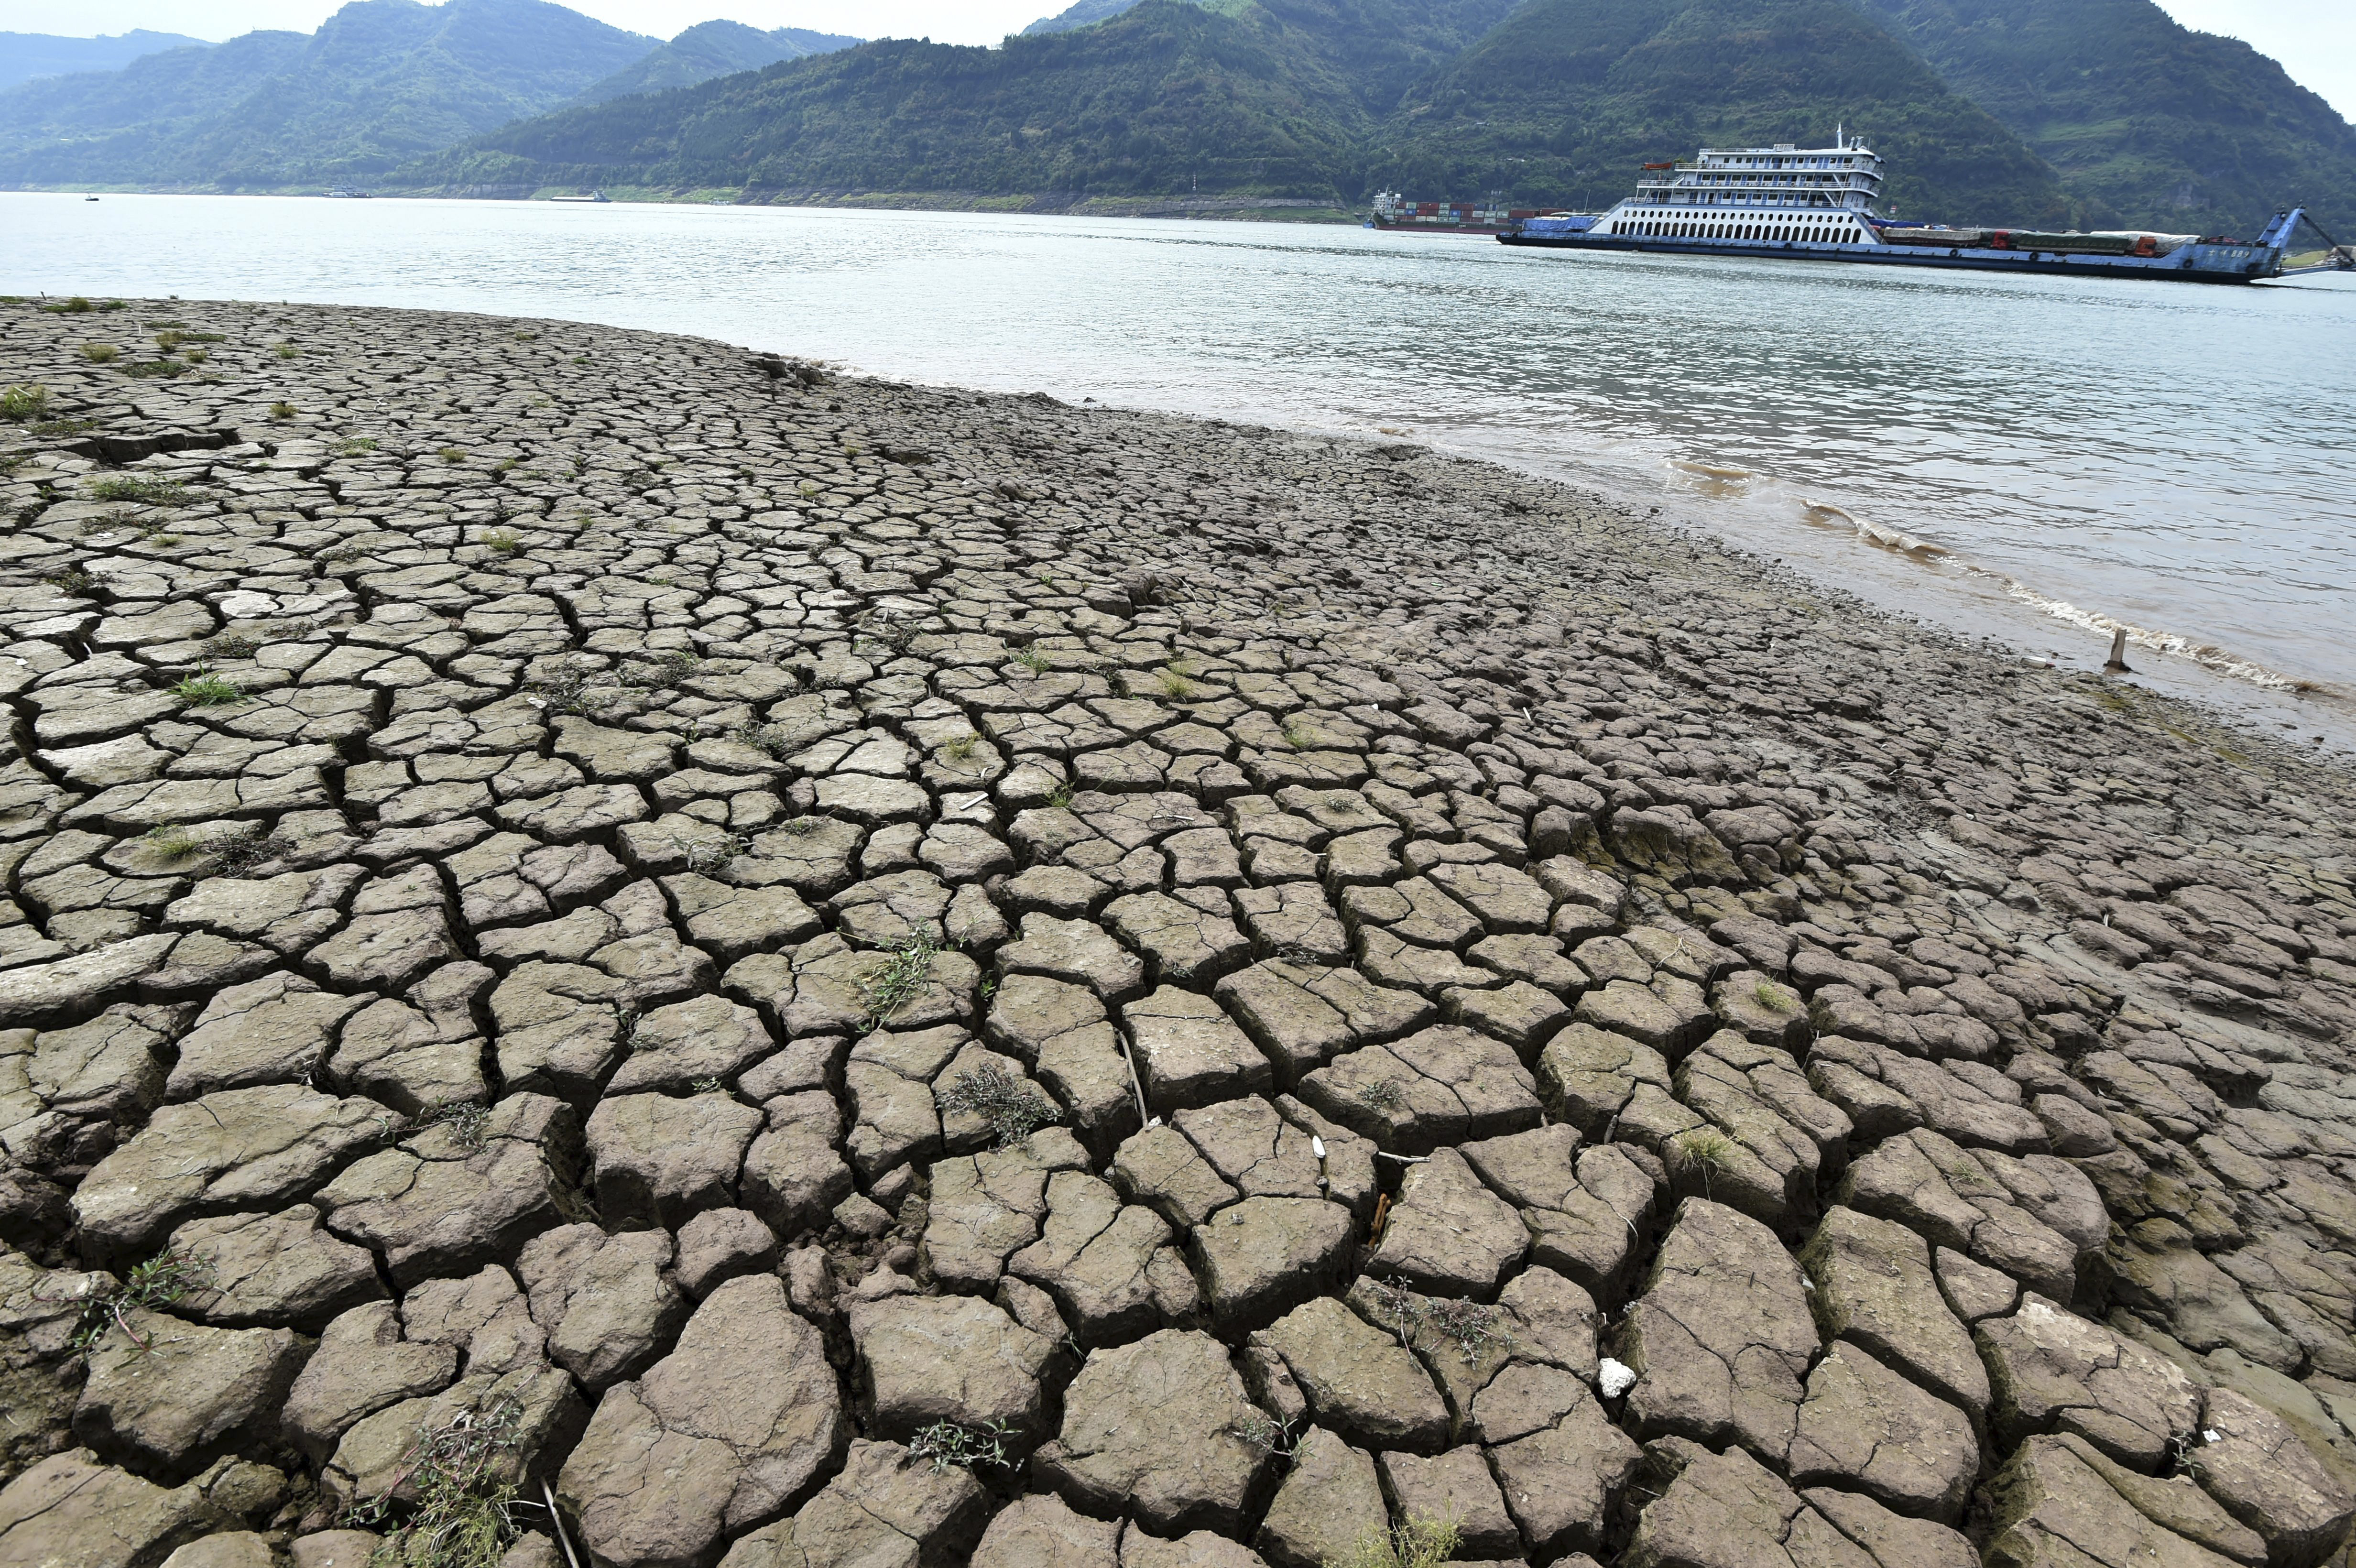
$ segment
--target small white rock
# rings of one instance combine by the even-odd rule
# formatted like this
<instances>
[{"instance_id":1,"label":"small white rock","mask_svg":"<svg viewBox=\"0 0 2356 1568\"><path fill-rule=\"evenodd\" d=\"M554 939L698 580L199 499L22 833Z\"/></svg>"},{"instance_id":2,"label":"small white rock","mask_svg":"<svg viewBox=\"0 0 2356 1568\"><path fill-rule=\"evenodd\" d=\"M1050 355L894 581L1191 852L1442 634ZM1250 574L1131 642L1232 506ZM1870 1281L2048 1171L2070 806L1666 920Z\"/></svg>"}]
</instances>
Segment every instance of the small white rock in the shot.
<instances>
[{"instance_id":1,"label":"small white rock","mask_svg":"<svg viewBox=\"0 0 2356 1568\"><path fill-rule=\"evenodd\" d=\"M1312 1144L1313 1157L1322 1161L1327 1157L1327 1150L1321 1137L1312 1134Z\"/></svg>"},{"instance_id":2,"label":"small white rock","mask_svg":"<svg viewBox=\"0 0 2356 1568\"><path fill-rule=\"evenodd\" d=\"M1616 1399L1626 1393L1637 1381L1637 1375L1633 1370L1619 1360L1607 1357L1600 1360L1598 1371L1598 1387L1606 1399Z\"/></svg>"}]
</instances>

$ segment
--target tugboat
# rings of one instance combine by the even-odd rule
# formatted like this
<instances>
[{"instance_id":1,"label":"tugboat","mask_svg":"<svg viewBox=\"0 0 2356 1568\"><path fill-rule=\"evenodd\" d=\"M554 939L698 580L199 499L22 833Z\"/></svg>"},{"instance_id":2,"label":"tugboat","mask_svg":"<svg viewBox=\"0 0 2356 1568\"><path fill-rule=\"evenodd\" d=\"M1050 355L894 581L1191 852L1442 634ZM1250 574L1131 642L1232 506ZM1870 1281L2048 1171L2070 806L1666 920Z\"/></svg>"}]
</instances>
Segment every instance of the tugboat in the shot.
<instances>
[{"instance_id":1,"label":"tugboat","mask_svg":"<svg viewBox=\"0 0 2356 1568\"><path fill-rule=\"evenodd\" d=\"M1843 130L1829 145L1703 148L1693 161L1644 165L1634 194L1601 214L1556 213L1524 219L1498 235L1505 244L1557 249L1689 253L2026 272L2122 276L2214 283L2250 283L2331 266L2286 268L2284 256L2306 213L2299 207L2278 212L2256 241L2136 230L2067 233L1901 223L1875 213L1885 160Z\"/></svg>"}]
</instances>

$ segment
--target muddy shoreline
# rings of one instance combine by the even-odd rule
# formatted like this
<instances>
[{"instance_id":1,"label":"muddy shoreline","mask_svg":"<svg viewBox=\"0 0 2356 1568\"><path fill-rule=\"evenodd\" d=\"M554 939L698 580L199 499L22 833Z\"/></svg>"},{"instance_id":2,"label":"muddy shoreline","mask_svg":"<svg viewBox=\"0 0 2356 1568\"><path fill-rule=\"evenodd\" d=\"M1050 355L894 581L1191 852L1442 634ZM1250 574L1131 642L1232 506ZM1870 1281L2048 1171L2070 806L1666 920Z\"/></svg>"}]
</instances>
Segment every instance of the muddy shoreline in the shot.
<instances>
[{"instance_id":1,"label":"muddy shoreline","mask_svg":"<svg viewBox=\"0 0 2356 1568\"><path fill-rule=\"evenodd\" d=\"M2059 1564L2114 1548L2188 1563L2338 1562L2356 1508L2356 789L2346 773L2134 684L2035 668L1562 486L1419 448L853 379L707 341L506 316L170 301L73 315L0 304L0 620L11 732L0 765L0 1557L152 1565L323 1563L480 1524L479 1563L555 1563L543 1480L575 1549L626 1568L848 1563L1316 1565L1349 1557L1371 1521L1454 1521L1461 1561Z\"/></svg>"}]
</instances>

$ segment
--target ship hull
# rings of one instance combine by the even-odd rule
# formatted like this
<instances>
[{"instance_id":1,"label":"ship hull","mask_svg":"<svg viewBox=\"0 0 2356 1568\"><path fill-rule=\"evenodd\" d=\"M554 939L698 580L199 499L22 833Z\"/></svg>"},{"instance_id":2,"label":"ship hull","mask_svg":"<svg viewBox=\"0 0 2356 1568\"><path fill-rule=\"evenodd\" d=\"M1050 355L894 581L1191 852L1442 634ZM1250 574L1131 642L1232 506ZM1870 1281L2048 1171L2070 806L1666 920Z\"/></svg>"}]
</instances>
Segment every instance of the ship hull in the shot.
<instances>
[{"instance_id":1,"label":"ship hull","mask_svg":"<svg viewBox=\"0 0 2356 1568\"><path fill-rule=\"evenodd\" d=\"M1529 248L1846 262L1942 270L1959 270L2054 275L2117 277L2214 283L2250 283L2274 275L2269 251L2252 246L2199 248L2225 252L2210 262L2196 255L2190 265L2180 253L2154 257L2101 254L2063 254L1983 249L1784 241L1707 240L1654 236L1529 235L1508 231L1498 234L1501 243Z\"/></svg>"},{"instance_id":2,"label":"ship hull","mask_svg":"<svg viewBox=\"0 0 2356 1568\"><path fill-rule=\"evenodd\" d=\"M1494 223L1451 223L1388 221L1376 218L1368 220L1365 226L1387 233L1451 235L1500 235L1512 231L1515 220L1504 220Z\"/></svg>"}]
</instances>

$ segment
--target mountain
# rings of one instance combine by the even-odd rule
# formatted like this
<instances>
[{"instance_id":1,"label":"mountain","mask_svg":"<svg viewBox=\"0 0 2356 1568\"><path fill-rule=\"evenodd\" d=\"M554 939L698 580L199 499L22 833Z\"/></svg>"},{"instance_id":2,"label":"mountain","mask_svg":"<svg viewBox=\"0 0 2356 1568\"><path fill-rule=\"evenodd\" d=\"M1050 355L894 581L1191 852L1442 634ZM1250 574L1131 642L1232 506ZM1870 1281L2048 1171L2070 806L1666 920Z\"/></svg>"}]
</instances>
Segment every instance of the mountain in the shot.
<instances>
[{"instance_id":1,"label":"mountain","mask_svg":"<svg viewBox=\"0 0 2356 1568\"><path fill-rule=\"evenodd\" d=\"M119 36L78 37L0 31L0 91L36 78L82 72L115 70L145 56L177 48L210 47L203 39L136 28Z\"/></svg>"},{"instance_id":2,"label":"mountain","mask_svg":"<svg viewBox=\"0 0 2356 1568\"><path fill-rule=\"evenodd\" d=\"M785 27L766 33L737 22L716 19L692 27L630 65L588 88L573 101L581 104L597 103L630 94L690 86L722 76L758 69L770 64L851 48L862 41L855 37Z\"/></svg>"},{"instance_id":3,"label":"mountain","mask_svg":"<svg viewBox=\"0 0 2356 1568\"><path fill-rule=\"evenodd\" d=\"M1860 10L1911 44L1952 87L1973 99L2034 148L2085 203L2089 226L2127 226L2252 235L2278 206L2305 201L2333 233L2356 229L2356 129L2319 96L2295 83L2276 62L2240 41L2188 30L2147 0L1855 0Z\"/></svg>"},{"instance_id":4,"label":"mountain","mask_svg":"<svg viewBox=\"0 0 2356 1568\"><path fill-rule=\"evenodd\" d=\"M1053 16L1041 18L1025 27L1023 35L1027 37L1072 30L1107 20L1133 7L1141 0L1078 0L1067 9Z\"/></svg>"},{"instance_id":5,"label":"mountain","mask_svg":"<svg viewBox=\"0 0 2356 1568\"><path fill-rule=\"evenodd\" d=\"M624 99L511 126L404 170L403 178L431 187L536 187L552 184L1007 195L1046 192L1142 195L1195 192L1328 202L1345 199L1355 142L1376 123L1372 107L1493 27L1513 0L1226 0L1215 9L1174 0L1147 0L1097 26L1009 38L997 49L890 39L670 92Z\"/></svg>"},{"instance_id":6,"label":"mountain","mask_svg":"<svg viewBox=\"0 0 2356 1568\"><path fill-rule=\"evenodd\" d=\"M1410 191L1503 192L1516 205L1604 206L1626 193L1637 164L1690 155L1700 145L1826 144L1842 123L1890 160L1883 208L1924 218L2060 225L2070 216L2070 197L2051 170L1990 114L1949 87L1908 47L1842 0L1528 0L1491 33L1412 91L1385 123L1366 168L1372 182Z\"/></svg>"},{"instance_id":7,"label":"mountain","mask_svg":"<svg viewBox=\"0 0 2356 1568\"><path fill-rule=\"evenodd\" d=\"M0 185L141 184L221 189L262 188L369 179L408 159L564 102L657 48L657 40L625 32L542 0L452 0L435 6L407 0L353 0L311 35L257 31L209 49L151 54L117 71L38 80L0 93Z\"/></svg>"}]
</instances>

